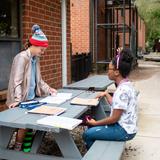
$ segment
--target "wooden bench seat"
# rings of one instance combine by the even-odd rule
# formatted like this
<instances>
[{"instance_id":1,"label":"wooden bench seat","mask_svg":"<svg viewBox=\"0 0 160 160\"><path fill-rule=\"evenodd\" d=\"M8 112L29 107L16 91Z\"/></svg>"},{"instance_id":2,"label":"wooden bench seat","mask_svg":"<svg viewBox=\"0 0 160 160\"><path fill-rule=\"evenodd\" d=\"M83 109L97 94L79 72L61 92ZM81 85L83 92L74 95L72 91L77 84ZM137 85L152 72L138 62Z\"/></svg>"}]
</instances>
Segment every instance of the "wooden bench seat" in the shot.
<instances>
[{"instance_id":1,"label":"wooden bench seat","mask_svg":"<svg viewBox=\"0 0 160 160\"><path fill-rule=\"evenodd\" d=\"M82 159L83 160L120 160L121 156L125 146L125 142L113 141L102 141L99 140L95 141L95 142L84 156Z\"/></svg>"}]
</instances>

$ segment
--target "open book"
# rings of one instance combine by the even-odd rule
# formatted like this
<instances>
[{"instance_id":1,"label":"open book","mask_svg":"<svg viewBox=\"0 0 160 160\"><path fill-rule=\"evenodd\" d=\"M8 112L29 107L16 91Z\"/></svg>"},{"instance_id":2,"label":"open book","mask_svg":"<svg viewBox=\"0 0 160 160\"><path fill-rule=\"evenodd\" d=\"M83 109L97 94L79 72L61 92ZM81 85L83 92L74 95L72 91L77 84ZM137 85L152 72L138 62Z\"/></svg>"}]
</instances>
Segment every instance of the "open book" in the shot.
<instances>
[{"instance_id":1,"label":"open book","mask_svg":"<svg viewBox=\"0 0 160 160\"><path fill-rule=\"evenodd\" d=\"M42 114L53 115L58 115L64 112L65 112L66 108L57 107L51 106L43 105L41 106L28 111L28 113Z\"/></svg>"},{"instance_id":2,"label":"open book","mask_svg":"<svg viewBox=\"0 0 160 160\"><path fill-rule=\"evenodd\" d=\"M97 106L99 102L99 100L94 98L91 99L87 98L80 98L76 97L73 99L72 100L70 103L72 104L83 105L93 106Z\"/></svg>"},{"instance_id":3,"label":"open book","mask_svg":"<svg viewBox=\"0 0 160 160\"><path fill-rule=\"evenodd\" d=\"M43 118L42 118L38 120L37 121L38 124L46 125L55 127L60 128L71 130L73 129L81 123L82 123L82 120L77 119L73 118L64 117L60 116L48 116Z\"/></svg>"}]
</instances>

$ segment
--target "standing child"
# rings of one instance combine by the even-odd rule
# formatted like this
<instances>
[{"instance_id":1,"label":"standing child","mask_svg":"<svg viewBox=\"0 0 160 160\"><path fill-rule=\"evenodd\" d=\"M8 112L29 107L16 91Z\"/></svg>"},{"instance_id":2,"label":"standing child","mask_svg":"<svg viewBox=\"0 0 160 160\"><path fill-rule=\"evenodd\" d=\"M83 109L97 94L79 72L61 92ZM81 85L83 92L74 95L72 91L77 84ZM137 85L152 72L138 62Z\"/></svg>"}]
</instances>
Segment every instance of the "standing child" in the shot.
<instances>
[{"instance_id":1,"label":"standing child","mask_svg":"<svg viewBox=\"0 0 160 160\"><path fill-rule=\"evenodd\" d=\"M32 30L34 33L29 40L28 46L27 49L21 52L15 56L12 66L10 76L9 84L8 88L7 101L6 103L9 108L13 108L19 105L19 103L25 101L34 99L36 97L40 97L44 95L55 94L56 94L57 91L53 88L52 88L42 80L41 74L40 71L40 67L39 58L43 55L45 51L48 46L48 41L46 37L38 25L33 25ZM17 134L15 146L15 150L21 150L23 139L25 135L26 130L24 129L19 129Z\"/></svg>"},{"instance_id":2,"label":"standing child","mask_svg":"<svg viewBox=\"0 0 160 160\"><path fill-rule=\"evenodd\" d=\"M132 85L128 78L128 76L130 72L131 71L133 58L131 54L129 49L124 49L110 62L108 70L108 77L112 80L117 84L117 88L112 98L110 95L106 90L106 92L102 92L97 96L100 97L106 97L111 106L111 111L110 116L105 118L101 120L88 119L87 122L89 125L93 126L84 132L83 137L83 138L86 143L87 148L89 149L92 144L93 144L95 140L119 141L126 141L132 139L136 135L137 129L137 96L136 91Z\"/></svg>"}]
</instances>

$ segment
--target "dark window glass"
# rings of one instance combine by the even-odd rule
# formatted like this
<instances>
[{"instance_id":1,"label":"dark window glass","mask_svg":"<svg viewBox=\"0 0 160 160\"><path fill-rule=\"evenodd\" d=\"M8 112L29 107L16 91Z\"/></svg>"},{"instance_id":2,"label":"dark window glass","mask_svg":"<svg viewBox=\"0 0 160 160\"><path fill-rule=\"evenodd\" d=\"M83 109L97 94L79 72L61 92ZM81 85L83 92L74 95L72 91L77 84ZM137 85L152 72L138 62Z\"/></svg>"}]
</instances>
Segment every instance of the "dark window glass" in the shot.
<instances>
[{"instance_id":1,"label":"dark window glass","mask_svg":"<svg viewBox=\"0 0 160 160\"><path fill-rule=\"evenodd\" d=\"M19 36L18 30L19 32L18 25L18 0L1 0L0 3L0 38L18 38Z\"/></svg>"},{"instance_id":2,"label":"dark window glass","mask_svg":"<svg viewBox=\"0 0 160 160\"><path fill-rule=\"evenodd\" d=\"M7 89L8 85L9 78L10 74L10 71L13 59L15 56L20 50L21 43L19 31L20 29L19 21L20 17L19 12L20 0L0 0L0 91L3 90Z\"/></svg>"},{"instance_id":3,"label":"dark window glass","mask_svg":"<svg viewBox=\"0 0 160 160\"><path fill-rule=\"evenodd\" d=\"M13 58L19 51L20 47L20 43L18 42L13 42L9 41L11 42L0 42L0 58L1 56L0 61L0 90L4 90L7 89L8 85L9 78L10 74L11 65L12 65Z\"/></svg>"}]
</instances>

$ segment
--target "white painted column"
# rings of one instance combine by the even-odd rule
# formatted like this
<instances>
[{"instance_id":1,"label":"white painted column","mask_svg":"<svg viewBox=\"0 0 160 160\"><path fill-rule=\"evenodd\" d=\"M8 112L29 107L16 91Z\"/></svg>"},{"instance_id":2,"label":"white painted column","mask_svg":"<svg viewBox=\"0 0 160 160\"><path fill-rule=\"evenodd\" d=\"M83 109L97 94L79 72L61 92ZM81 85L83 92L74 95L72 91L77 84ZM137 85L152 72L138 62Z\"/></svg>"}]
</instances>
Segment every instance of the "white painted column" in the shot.
<instances>
[{"instance_id":1,"label":"white painted column","mask_svg":"<svg viewBox=\"0 0 160 160\"><path fill-rule=\"evenodd\" d=\"M62 37L62 86L68 85L67 84L67 37L66 39L67 35L67 27L66 20L66 16L67 12L66 14L67 7L66 2L68 0L61 0L61 16L63 17L61 17Z\"/></svg>"}]
</instances>

